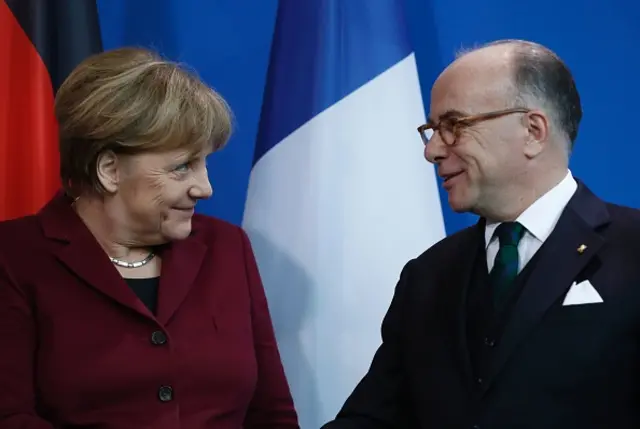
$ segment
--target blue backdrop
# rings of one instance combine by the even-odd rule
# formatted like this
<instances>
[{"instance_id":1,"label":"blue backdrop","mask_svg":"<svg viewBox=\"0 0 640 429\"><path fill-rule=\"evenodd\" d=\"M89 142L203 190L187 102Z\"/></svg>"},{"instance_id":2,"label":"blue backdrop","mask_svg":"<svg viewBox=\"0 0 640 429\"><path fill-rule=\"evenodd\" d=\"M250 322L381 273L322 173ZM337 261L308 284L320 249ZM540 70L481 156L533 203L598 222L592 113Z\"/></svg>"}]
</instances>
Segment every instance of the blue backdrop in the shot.
<instances>
[{"instance_id":1,"label":"blue backdrop","mask_svg":"<svg viewBox=\"0 0 640 429\"><path fill-rule=\"evenodd\" d=\"M640 119L640 89L636 81L640 60L635 47L640 38L640 3L629 0L611 0L606 7L600 0L539 0L535 3L506 0L460 0L454 3L449 0L405 0L409 31L416 54L425 106L429 105L429 90L438 73L453 59L456 50L498 38L523 38L543 43L556 51L572 69L582 96L584 115L571 165L574 174L582 179L602 198L640 208L640 192L635 188L640 146L633 128ZM99 0L100 17L105 49L132 44L153 47L169 58L187 63L228 100L236 116L236 130L227 148L212 156L210 173L215 192L214 198L200 204L199 211L217 216L237 224L241 223L259 119L278 0ZM470 224L475 218L469 215L455 215L443 204L448 233ZM422 144L416 132L415 145Z\"/></svg>"}]
</instances>

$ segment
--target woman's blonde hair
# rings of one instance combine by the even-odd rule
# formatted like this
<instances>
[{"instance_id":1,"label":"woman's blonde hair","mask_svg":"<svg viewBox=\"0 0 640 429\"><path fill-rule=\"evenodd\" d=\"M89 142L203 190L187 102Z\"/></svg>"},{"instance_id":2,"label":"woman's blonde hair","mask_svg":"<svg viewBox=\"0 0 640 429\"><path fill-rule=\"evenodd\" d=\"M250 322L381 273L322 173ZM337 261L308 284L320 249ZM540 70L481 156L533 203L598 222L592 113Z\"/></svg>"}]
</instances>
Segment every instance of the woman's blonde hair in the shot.
<instances>
[{"instance_id":1,"label":"woman's blonde hair","mask_svg":"<svg viewBox=\"0 0 640 429\"><path fill-rule=\"evenodd\" d=\"M176 63L162 58L155 52L142 48L119 48L88 57L71 73L58 90L55 101L55 112L59 127L60 171L62 183L68 194L75 196L88 191L103 193L104 189L97 178L97 161L100 154L109 150L115 153L132 154L183 149L196 153L203 150L216 151L225 145L231 133L231 112L226 102L218 93L202 82L196 74Z\"/></svg>"}]
</instances>

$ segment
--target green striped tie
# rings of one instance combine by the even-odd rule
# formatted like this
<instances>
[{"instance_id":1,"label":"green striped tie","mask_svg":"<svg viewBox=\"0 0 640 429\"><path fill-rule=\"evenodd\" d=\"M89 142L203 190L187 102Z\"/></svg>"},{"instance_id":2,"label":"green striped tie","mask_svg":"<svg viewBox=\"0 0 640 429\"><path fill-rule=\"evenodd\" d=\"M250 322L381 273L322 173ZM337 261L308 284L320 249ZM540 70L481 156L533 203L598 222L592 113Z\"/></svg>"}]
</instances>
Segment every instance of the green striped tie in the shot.
<instances>
[{"instance_id":1,"label":"green striped tie","mask_svg":"<svg viewBox=\"0 0 640 429\"><path fill-rule=\"evenodd\" d=\"M499 225L494 234L499 240L499 250L495 258L493 267L490 273L490 281L493 293L494 303L497 309L502 307L518 274L519 262L518 245L526 229L519 222L507 222Z\"/></svg>"}]
</instances>

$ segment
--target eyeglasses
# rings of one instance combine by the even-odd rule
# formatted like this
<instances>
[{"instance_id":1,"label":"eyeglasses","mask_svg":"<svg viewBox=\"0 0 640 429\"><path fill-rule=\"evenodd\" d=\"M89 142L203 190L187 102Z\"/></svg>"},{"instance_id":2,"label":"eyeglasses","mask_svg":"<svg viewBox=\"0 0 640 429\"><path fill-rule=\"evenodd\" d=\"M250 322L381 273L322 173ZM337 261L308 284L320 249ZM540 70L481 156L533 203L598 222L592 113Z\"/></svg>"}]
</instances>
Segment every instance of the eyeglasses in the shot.
<instances>
[{"instance_id":1,"label":"eyeglasses","mask_svg":"<svg viewBox=\"0 0 640 429\"><path fill-rule=\"evenodd\" d=\"M463 129L474 125L480 122L493 119L507 115L517 113L527 113L531 111L530 109L519 107L473 115L458 117L451 117L443 119L438 123L429 122L417 128L425 147L429 142L437 130L445 145L453 145Z\"/></svg>"}]
</instances>

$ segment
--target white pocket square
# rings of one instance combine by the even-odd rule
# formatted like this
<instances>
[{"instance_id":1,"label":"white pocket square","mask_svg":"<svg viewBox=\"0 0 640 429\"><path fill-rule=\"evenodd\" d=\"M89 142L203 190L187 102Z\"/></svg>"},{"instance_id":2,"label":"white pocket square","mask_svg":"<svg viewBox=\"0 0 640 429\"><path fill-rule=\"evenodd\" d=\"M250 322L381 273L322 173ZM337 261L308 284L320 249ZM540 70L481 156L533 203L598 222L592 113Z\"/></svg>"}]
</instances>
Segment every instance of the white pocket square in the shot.
<instances>
[{"instance_id":1,"label":"white pocket square","mask_svg":"<svg viewBox=\"0 0 640 429\"><path fill-rule=\"evenodd\" d=\"M602 303L603 299L598 293L589 280L585 280L579 283L574 282L570 288L563 302L563 306L587 304Z\"/></svg>"}]
</instances>

